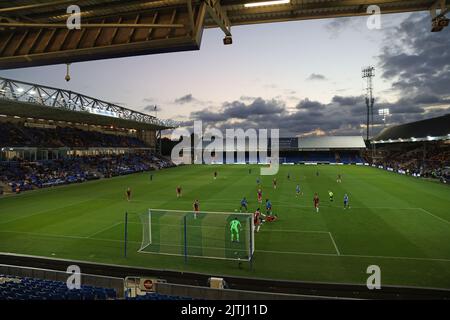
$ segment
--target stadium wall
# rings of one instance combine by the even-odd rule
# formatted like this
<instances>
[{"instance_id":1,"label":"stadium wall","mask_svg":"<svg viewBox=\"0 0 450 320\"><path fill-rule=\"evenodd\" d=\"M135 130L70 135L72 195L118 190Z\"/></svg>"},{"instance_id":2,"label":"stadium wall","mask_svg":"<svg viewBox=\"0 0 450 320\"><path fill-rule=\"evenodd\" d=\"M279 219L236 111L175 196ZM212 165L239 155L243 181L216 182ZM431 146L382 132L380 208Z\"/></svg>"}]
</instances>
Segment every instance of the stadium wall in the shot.
<instances>
[{"instance_id":1,"label":"stadium wall","mask_svg":"<svg viewBox=\"0 0 450 320\"><path fill-rule=\"evenodd\" d=\"M351 284L325 283L290 281L267 279L237 277L220 275L212 275L190 272L185 272L153 269L79 261L5 253L0 253L0 260L4 264L65 271L69 265L78 265L84 274L97 275L123 279L128 276L163 279L173 286L172 288L160 288L161 293L171 290L182 293L188 286L207 287L209 279L212 276L224 278L230 290L222 296L231 299L227 295L232 293L236 290L272 294L285 294L301 296L308 296L303 298L314 299L322 297L365 299L450 299L450 290L430 288L422 288L385 286L380 290L368 290L365 285ZM242 297L247 295L244 291ZM208 293L213 295L218 293ZM196 292L200 294L201 290Z\"/></svg>"}]
</instances>

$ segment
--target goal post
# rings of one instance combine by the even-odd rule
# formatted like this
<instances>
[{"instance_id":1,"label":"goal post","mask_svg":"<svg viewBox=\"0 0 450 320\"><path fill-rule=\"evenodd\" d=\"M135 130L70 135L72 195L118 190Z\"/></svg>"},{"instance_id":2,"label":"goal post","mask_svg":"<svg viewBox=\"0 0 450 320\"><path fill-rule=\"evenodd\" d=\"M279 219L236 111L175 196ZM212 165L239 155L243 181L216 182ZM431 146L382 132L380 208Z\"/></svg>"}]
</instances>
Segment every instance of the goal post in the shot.
<instances>
[{"instance_id":1,"label":"goal post","mask_svg":"<svg viewBox=\"0 0 450 320\"><path fill-rule=\"evenodd\" d=\"M246 213L218 212L198 212L196 216L193 211L187 211L160 209L150 209L145 213L140 215L142 227L142 241L138 252L159 254L189 257L247 261L251 261L253 256L255 246L254 241L254 227L252 214ZM237 218L240 223L240 229L238 233L239 241L232 241L230 223Z\"/></svg>"}]
</instances>

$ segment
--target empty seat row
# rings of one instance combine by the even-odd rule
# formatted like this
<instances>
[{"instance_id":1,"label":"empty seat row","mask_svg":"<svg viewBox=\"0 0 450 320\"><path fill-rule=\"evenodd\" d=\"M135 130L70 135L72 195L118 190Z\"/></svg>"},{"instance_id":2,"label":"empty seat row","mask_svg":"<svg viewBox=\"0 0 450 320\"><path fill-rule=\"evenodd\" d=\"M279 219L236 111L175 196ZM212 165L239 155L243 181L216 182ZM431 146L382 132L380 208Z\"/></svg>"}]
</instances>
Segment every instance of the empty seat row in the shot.
<instances>
[{"instance_id":1,"label":"empty seat row","mask_svg":"<svg viewBox=\"0 0 450 320\"><path fill-rule=\"evenodd\" d=\"M115 299L117 298L117 294L115 290L110 288L105 288L82 285L80 289L75 289L71 290L67 287L66 283L62 281L58 281L42 279L24 277L8 276L0 275L0 300L98 300Z\"/></svg>"}]
</instances>

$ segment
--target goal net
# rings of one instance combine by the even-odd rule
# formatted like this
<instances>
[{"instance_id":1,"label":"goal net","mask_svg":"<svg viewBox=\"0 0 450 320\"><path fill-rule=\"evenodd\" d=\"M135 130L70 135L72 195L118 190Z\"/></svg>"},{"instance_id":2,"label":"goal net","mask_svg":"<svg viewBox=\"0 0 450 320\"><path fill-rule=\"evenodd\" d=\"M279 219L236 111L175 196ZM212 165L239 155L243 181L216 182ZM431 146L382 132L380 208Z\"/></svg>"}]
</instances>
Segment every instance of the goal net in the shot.
<instances>
[{"instance_id":1,"label":"goal net","mask_svg":"<svg viewBox=\"0 0 450 320\"><path fill-rule=\"evenodd\" d=\"M252 214L242 213L210 212L198 212L197 217L195 216L193 211L186 211L155 209L149 209L146 213L140 215L143 230L142 233L142 241L139 252L144 253L154 253L190 257L195 257L234 260L251 260L254 252L254 228ZM230 224L236 217L240 223L240 229L238 233L239 241L236 241L236 235L232 242Z\"/></svg>"}]
</instances>

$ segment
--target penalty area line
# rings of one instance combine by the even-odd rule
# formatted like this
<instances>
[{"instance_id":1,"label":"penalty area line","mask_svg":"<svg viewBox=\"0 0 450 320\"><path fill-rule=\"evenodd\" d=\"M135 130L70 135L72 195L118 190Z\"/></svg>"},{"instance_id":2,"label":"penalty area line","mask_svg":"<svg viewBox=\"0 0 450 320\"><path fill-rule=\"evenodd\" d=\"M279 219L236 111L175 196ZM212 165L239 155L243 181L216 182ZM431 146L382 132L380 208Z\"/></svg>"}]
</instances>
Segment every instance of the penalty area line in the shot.
<instances>
[{"instance_id":1,"label":"penalty area line","mask_svg":"<svg viewBox=\"0 0 450 320\"><path fill-rule=\"evenodd\" d=\"M381 259L413 260L420 261L449 262L450 262L450 259L440 258L427 258L415 257L393 256L381 256L367 255L349 254L325 253L299 252L301 251L281 251L259 250L255 250L255 252L271 254L283 254L319 256L323 256L343 258L367 258L372 259L376 258ZM91 238L80 236L71 236L51 234L36 233L15 231L0 230L0 233L5 233L26 234L31 236L60 238L75 239L93 241L112 242L119 243L123 243L123 240L119 240L98 238ZM141 241L128 240L129 243L141 244ZM143 253L163 254L164 253L151 252L147 252L137 251Z\"/></svg>"},{"instance_id":2,"label":"penalty area line","mask_svg":"<svg viewBox=\"0 0 450 320\"><path fill-rule=\"evenodd\" d=\"M107 227L103 228L96 232L95 232L92 234L86 237L89 238L95 237L94 236L106 231L124 223L123 221L120 221L116 223Z\"/></svg>"},{"instance_id":3,"label":"penalty area line","mask_svg":"<svg viewBox=\"0 0 450 320\"><path fill-rule=\"evenodd\" d=\"M336 243L334 239L334 237L333 237L331 232L328 232L328 233L333 244L337 254L339 256L341 255Z\"/></svg>"},{"instance_id":4,"label":"penalty area line","mask_svg":"<svg viewBox=\"0 0 450 320\"><path fill-rule=\"evenodd\" d=\"M444 219L436 215L435 215L428 211L422 208L417 208L419 209L423 212L443 222L449 225L450 225L450 221Z\"/></svg>"}]
</instances>

